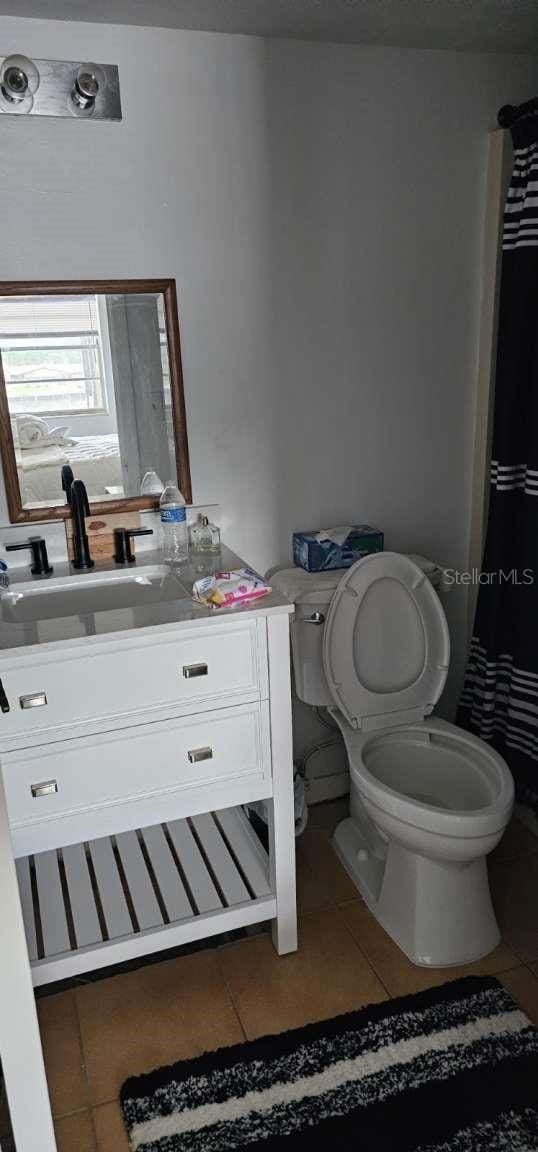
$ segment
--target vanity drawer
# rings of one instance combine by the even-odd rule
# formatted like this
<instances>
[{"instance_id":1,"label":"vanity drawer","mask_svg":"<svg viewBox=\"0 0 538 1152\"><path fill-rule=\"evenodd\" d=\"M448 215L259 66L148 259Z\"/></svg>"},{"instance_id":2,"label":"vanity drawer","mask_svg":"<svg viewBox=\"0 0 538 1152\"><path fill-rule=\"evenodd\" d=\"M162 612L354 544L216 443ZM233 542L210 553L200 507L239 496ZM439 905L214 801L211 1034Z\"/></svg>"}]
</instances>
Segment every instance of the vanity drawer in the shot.
<instances>
[{"instance_id":1,"label":"vanity drawer","mask_svg":"<svg viewBox=\"0 0 538 1152\"><path fill-rule=\"evenodd\" d=\"M208 714L132 727L122 731L51 744L45 747L9 753L1 759L10 826L14 829L65 818L84 811L106 809L139 800L212 786L217 787L249 778L263 780L270 777L270 751L268 705L264 702L215 711ZM148 807L145 823L152 823L151 807Z\"/></svg>"},{"instance_id":2,"label":"vanity drawer","mask_svg":"<svg viewBox=\"0 0 538 1152\"><path fill-rule=\"evenodd\" d=\"M119 640L102 645L91 644L61 653L54 652L40 660L38 655L0 660L0 676L9 711L0 711L0 740L6 748L6 739L12 736L20 746L20 738L34 734L45 737L50 731L56 740L63 729L70 729L74 725L130 717L135 724L142 712L174 708L189 710L210 700L214 707L222 706L242 695L267 696L262 683L265 664L265 642L264 621L247 620L226 622L191 628L183 626L180 631L141 640Z\"/></svg>"}]
</instances>

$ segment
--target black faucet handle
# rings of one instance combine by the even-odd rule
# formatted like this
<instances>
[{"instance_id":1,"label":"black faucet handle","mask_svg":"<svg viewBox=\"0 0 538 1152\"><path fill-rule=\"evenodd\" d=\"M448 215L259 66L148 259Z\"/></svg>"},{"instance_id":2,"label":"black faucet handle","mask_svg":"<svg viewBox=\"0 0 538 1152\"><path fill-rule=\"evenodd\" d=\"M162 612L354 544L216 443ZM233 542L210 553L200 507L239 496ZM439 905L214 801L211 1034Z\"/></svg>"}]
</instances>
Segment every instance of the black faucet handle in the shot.
<instances>
[{"instance_id":1,"label":"black faucet handle","mask_svg":"<svg viewBox=\"0 0 538 1152\"><path fill-rule=\"evenodd\" d=\"M114 543L115 547L114 554L114 559L117 564L133 563L136 557L133 555L130 542L133 537L142 536L153 534L153 530L149 529L132 529L120 527L114 529Z\"/></svg>"},{"instance_id":2,"label":"black faucet handle","mask_svg":"<svg viewBox=\"0 0 538 1152\"><path fill-rule=\"evenodd\" d=\"M66 494L67 503L70 503L71 492L71 488L74 481L74 475L70 464L62 465L61 474L62 489Z\"/></svg>"},{"instance_id":3,"label":"black faucet handle","mask_svg":"<svg viewBox=\"0 0 538 1152\"><path fill-rule=\"evenodd\" d=\"M46 543L45 539L41 537L32 537L28 540L17 544L7 544L5 547L6 552L30 549L32 553L32 564L30 570L33 576L50 575L53 571L53 567L49 564Z\"/></svg>"}]
</instances>

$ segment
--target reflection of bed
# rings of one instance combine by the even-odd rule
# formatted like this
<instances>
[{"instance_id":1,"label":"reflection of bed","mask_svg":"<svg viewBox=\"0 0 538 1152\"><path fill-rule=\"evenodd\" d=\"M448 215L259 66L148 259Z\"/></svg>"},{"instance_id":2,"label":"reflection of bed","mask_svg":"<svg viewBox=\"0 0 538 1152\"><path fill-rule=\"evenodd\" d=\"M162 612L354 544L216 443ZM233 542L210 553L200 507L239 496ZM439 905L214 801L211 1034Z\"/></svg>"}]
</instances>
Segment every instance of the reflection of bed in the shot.
<instances>
[{"instance_id":1,"label":"reflection of bed","mask_svg":"<svg viewBox=\"0 0 538 1152\"><path fill-rule=\"evenodd\" d=\"M16 449L16 457L23 505L39 503L56 504L65 502L61 487L60 471L63 464L70 463L76 478L84 480L90 500L105 496L105 488L122 484L122 474L117 435L100 435L72 438L73 443L59 446L46 446L23 451Z\"/></svg>"}]
</instances>

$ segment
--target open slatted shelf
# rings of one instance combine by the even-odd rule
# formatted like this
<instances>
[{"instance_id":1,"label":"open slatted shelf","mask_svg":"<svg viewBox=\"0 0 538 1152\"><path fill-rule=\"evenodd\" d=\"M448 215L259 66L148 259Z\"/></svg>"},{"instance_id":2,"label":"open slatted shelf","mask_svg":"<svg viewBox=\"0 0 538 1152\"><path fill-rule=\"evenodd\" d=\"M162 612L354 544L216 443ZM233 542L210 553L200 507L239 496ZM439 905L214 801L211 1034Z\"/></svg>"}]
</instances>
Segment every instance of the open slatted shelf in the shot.
<instances>
[{"instance_id":1,"label":"open slatted shelf","mask_svg":"<svg viewBox=\"0 0 538 1152\"><path fill-rule=\"evenodd\" d=\"M38 985L178 945L196 939L275 917L276 902L271 888L268 857L241 808L230 808L37 854L17 860L18 879L34 983Z\"/></svg>"}]
</instances>

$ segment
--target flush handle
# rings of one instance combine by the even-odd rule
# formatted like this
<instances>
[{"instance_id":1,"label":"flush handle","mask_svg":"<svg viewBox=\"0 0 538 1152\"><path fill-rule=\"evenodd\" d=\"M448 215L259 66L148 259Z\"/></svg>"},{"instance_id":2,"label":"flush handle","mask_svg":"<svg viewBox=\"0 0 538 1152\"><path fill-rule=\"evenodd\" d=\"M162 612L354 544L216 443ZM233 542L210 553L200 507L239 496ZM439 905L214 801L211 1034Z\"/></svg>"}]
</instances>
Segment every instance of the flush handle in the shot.
<instances>
[{"instance_id":1,"label":"flush handle","mask_svg":"<svg viewBox=\"0 0 538 1152\"><path fill-rule=\"evenodd\" d=\"M324 624L325 620L325 615L318 611L312 614L311 616L303 618L302 623L320 626Z\"/></svg>"},{"instance_id":2,"label":"flush handle","mask_svg":"<svg viewBox=\"0 0 538 1152\"><path fill-rule=\"evenodd\" d=\"M31 785L31 793L34 798L38 798L49 795L54 794L58 792L57 780L47 780L49 781L44 781Z\"/></svg>"},{"instance_id":3,"label":"flush handle","mask_svg":"<svg viewBox=\"0 0 538 1152\"><path fill-rule=\"evenodd\" d=\"M205 663L198 663L194 664L183 666L183 676L188 679L198 677L204 676L208 674L208 665Z\"/></svg>"},{"instance_id":4,"label":"flush handle","mask_svg":"<svg viewBox=\"0 0 538 1152\"><path fill-rule=\"evenodd\" d=\"M189 750L187 754L189 762L192 764L207 760L212 759L213 755L213 749L209 746L205 746L197 749Z\"/></svg>"},{"instance_id":5,"label":"flush handle","mask_svg":"<svg viewBox=\"0 0 538 1152\"><path fill-rule=\"evenodd\" d=\"M19 697L19 701L21 709L26 709L43 706L47 705L47 697L45 692L39 692L25 695Z\"/></svg>"}]
</instances>

